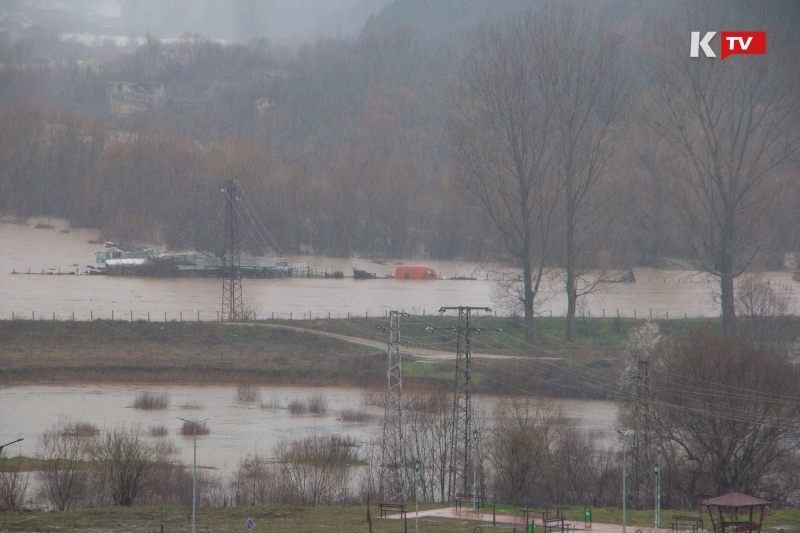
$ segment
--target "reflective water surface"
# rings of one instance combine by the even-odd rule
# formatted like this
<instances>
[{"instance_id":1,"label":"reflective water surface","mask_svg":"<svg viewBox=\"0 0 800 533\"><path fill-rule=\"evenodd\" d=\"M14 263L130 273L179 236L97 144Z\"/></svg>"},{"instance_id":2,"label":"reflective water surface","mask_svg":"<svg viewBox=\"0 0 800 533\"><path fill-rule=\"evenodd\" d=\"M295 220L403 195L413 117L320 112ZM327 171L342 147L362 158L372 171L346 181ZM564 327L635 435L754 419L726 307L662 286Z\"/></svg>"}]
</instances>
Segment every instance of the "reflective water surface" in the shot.
<instances>
[{"instance_id":1,"label":"reflective water surface","mask_svg":"<svg viewBox=\"0 0 800 533\"><path fill-rule=\"evenodd\" d=\"M198 464L228 473L234 470L240 460L257 450L269 452L281 438L319 434L350 435L365 443L373 433L382 431L383 409L365 405L363 391L355 388L260 387L261 403L280 405L276 408L261 408L259 404L244 404L236 402L236 391L234 386L163 386L156 389L127 385L89 385L77 384L56 386L44 385L11 386L0 389L0 435L9 441L22 436L25 440L4 450L5 455L33 455L40 432L63 417L76 421L87 421L102 429L121 425L139 428L149 442L171 438L180 449L178 458L186 463L192 462L192 438L177 435L182 423L177 417L197 420L208 417L209 435L198 437ZM617 410L613 402L562 400L558 402L581 427L613 433ZM293 400L305 400L312 393L321 393L327 401L329 410L325 415L291 415L286 407ZM136 394L143 390L168 393L171 398L167 410L144 410L132 408ZM348 423L341 420L338 414L344 409L366 410L371 419L364 423ZM475 409L485 408L489 414L498 398L476 397ZM148 429L154 426L165 426L169 431L169 437L148 437ZM202 409L188 409L183 406L189 403L201 403Z\"/></svg>"},{"instance_id":2,"label":"reflective water surface","mask_svg":"<svg viewBox=\"0 0 800 533\"><path fill-rule=\"evenodd\" d=\"M221 282L217 279L160 279L56 274L86 270L87 265L94 265L94 252L102 250L104 245L88 243L99 238L97 231L70 228L65 221L52 220L53 229L37 229L33 226L42 219L30 219L23 225L0 222L0 319L31 317L65 319L112 318L126 318L162 320L166 312L168 320L215 320L221 305ZM491 285L472 263L451 261L423 261L445 277L474 276L482 278L476 281L443 280L433 281L322 279L242 280L245 303L261 317L299 318L356 315L383 315L387 310L401 309L414 314L432 313L444 305L495 306ZM650 269L635 269L636 283L604 283L601 290L584 298L579 305L580 312L594 316L612 316L618 312L623 316L652 317L715 316L719 307L714 303L715 283L708 275L689 271L662 271ZM313 268L350 271L351 264L382 276L394 272L395 264L380 265L365 259L342 259L318 257L290 257L290 261L307 261ZM551 297L540 306L541 315L561 316L567 310L561 281L555 278L551 289L542 290ZM797 308L800 283L793 282L789 272L762 273L781 292L791 296ZM408 264L422 261L404 260Z\"/></svg>"}]
</instances>

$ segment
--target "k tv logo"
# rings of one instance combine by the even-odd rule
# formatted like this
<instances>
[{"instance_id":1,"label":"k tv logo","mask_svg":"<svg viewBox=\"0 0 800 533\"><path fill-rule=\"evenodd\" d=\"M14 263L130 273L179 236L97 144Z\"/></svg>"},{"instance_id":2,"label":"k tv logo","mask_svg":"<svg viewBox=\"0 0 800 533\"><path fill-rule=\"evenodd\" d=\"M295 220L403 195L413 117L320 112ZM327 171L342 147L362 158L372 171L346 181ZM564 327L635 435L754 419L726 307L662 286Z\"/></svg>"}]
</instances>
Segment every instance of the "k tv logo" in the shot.
<instances>
[{"instance_id":1,"label":"k tv logo","mask_svg":"<svg viewBox=\"0 0 800 533\"><path fill-rule=\"evenodd\" d=\"M766 32L728 31L720 33L720 45L721 59L723 60L730 55L739 54L766 54ZM690 57L698 57L701 49L706 57L717 57L714 51L709 44L710 40L715 36L717 32L706 32L702 39L700 37L700 32L691 32L691 40Z\"/></svg>"}]
</instances>

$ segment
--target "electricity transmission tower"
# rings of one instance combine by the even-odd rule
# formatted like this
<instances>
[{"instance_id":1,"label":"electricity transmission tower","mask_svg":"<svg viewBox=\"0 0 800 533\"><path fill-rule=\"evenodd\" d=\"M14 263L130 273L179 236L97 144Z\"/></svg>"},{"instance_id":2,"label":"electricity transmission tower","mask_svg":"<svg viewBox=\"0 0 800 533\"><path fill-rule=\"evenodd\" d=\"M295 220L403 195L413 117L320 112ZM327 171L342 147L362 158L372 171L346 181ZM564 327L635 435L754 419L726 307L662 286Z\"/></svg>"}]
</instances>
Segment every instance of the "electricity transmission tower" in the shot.
<instances>
[{"instance_id":1,"label":"electricity transmission tower","mask_svg":"<svg viewBox=\"0 0 800 533\"><path fill-rule=\"evenodd\" d=\"M633 485L631 493L636 500L635 504L637 508L641 508L642 486L650 471L650 463L646 459L649 447L649 428L650 394L649 361L640 358L638 365L638 373L629 377L636 382L636 398L634 418L634 430L632 446L632 461Z\"/></svg>"},{"instance_id":2,"label":"electricity transmission tower","mask_svg":"<svg viewBox=\"0 0 800 533\"><path fill-rule=\"evenodd\" d=\"M406 313L391 310L389 314L390 322L387 354L388 358L386 400L383 436L380 487L380 494L384 502L405 503L405 464L403 448L402 391L402 361L400 349L400 317Z\"/></svg>"},{"instance_id":3,"label":"electricity transmission tower","mask_svg":"<svg viewBox=\"0 0 800 533\"><path fill-rule=\"evenodd\" d=\"M239 218L236 203L239 199L236 195L236 180L229 180L226 189L222 189L227 199L225 224L224 249L222 258L223 276L222 303L222 319L230 321L238 320L243 317L243 305L240 260L240 253L241 243L239 235Z\"/></svg>"},{"instance_id":4,"label":"electricity transmission tower","mask_svg":"<svg viewBox=\"0 0 800 533\"><path fill-rule=\"evenodd\" d=\"M473 457L471 428L472 424L472 416L470 390L470 362L471 358L470 333L480 329L469 325L472 311L484 310L490 313L492 308L459 306L460 307L443 307L438 310L442 313L448 310L459 310L459 320L457 330L457 350L453 415L451 433L452 450L451 455L451 480L449 484L450 497L451 501L456 493L471 493L470 478Z\"/></svg>"}]
</instances>

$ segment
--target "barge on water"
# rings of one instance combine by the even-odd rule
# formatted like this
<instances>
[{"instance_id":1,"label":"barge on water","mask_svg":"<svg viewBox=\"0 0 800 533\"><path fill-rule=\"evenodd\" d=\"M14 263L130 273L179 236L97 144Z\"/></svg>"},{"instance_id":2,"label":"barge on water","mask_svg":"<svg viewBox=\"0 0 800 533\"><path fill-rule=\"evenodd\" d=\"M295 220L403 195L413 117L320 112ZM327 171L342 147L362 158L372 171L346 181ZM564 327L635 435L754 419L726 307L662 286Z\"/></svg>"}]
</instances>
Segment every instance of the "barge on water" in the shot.
<instances>
[{"instance_id":1,"label":"barge on water","mask_svg":"<svg viewBox=\"0 0 800 533\"><path fill-rule=\"evenodd\" d=\"M192 277L223 278L227 272L221 258L199 253L156 253L152 249L141 247L121 247L113 243L107 243L107 250L96 253L96 261L105 265L104 274L112 276L134 276L167 278L172 277ZM327 272L314 270L306 262L292 263L283 258L249 257L241 257L239 271L242 278L272 279L277 278L301 278L331 277Z\"/></svg>"}]
</instances>

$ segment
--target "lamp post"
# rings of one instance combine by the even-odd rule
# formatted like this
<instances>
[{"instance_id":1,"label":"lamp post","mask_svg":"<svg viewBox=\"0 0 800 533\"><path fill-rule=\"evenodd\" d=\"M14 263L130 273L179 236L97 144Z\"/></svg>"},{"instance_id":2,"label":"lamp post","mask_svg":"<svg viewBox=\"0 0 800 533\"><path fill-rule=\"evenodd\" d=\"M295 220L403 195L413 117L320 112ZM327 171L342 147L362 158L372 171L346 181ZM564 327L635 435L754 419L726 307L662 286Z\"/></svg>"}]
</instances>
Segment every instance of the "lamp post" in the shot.
<instances>
[{"instance_id":1,"label":"lamp post","mask_svg":"<svg viewBox=\"0 0 800 533\"><path fill-rule=\"evenodd\" d=\"M417 458L414 463L416 475L415 480L415 533L419 533L418 522L418 498L417 485L419 481L419 473L421 464L419 459Z\"/></svg>"},{"instance_id":2,"label":"lamp post","mask_svg":"<svg viewBox=\"0 0 800 533\"><path fill-rule=\"evenodd\" d=\"M19 438L15 440L7 443L0 446L0 455L2 452L3 448L10 445L21 441L25 439L23 438Z\"/></svg>"},{"instance_id":3,"label":"lamp post","mask_svg":"<svg viewBox=\"0 0 800 533\"><path fill-rule=\"evenodd\" d=\"M622 473L623 477L622 490L622 518L623 522L622 527L622 533L626 533L626 505L627 501L626 478L626 438L630 431L630 430L624 432L617 430L618 433L622 436L623 442L623 469Z\"/></svg>"},{"instance_id":4,"label":"lamp post","mask_svg":"<svg viewBox=\"0 0 800 533\"><path fill-rule=\"evenodd\" d=\"M477 477L476 473L477 463L476 459L477 453L477 449L478 429L474 428L472 433L474 441L473 456L473 512L476 512L477 488Z\"/></svg>"},{"instance_id":5,"label":"lamp post","mask_svg":"<svg viewBox=\"0 0 800 533\"><path fill-rule=\"evenodd\" d=\"M192 504L192 533L195 533L196 517L196 446L197 428L198 424L208 420L208 417L198 420L191 420L179 417L176 417L180 420L194 425L194 449L193 472L193 481Z\"/></svg>"},{"instance_id":6,"label":"lamp post","mask_svg":"<svg viewBox=\"0 0 800 533\"><path fill-rule=\"evenodd\" d=\"M656 478L656 489L655 522L655 526L654 533L658 533L658 528L660 525L660 484L661 468L660 470L661 455L664 450L663 444L659 441L657 445L658 458L658 462L654 464L654 471Z\"/></svg>"}]
</instances>

